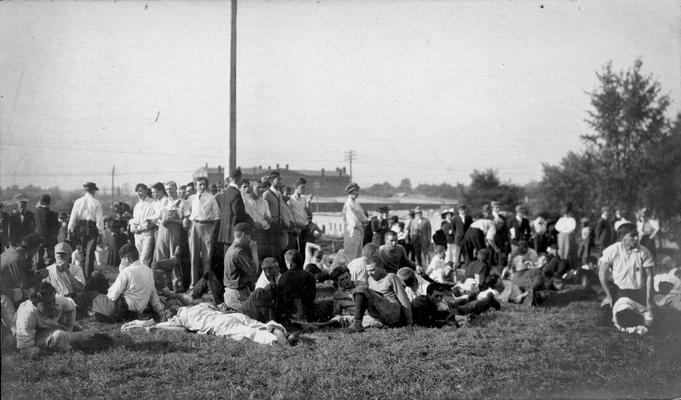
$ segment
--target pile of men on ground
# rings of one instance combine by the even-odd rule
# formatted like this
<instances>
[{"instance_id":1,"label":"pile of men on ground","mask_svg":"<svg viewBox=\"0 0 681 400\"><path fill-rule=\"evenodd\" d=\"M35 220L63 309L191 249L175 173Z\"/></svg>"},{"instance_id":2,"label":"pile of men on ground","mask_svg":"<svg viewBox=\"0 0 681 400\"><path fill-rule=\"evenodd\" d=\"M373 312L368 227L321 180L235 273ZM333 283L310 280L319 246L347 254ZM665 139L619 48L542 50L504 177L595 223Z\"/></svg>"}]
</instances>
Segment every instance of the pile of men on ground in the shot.
<instances>
[{"instance_id":1,"label":"pile of men on ground","mask_svg":"<svg viewBox=\"0 0 681 400\"><path fill-rule=\"evenodd\" d=\"M655 242L660 223L645 209L631 222L621 209L613 221L606 206L595 225L585 216L579 225L568 206L557 219L542 211L532 221L524 204L515 205L515 213L506 213L495 200L471 216L465 204L441 212L441 227L433 232L430 221L418 207L401 220L382 206L371 219L358 200L360 187L349 183L342 213L344 228L342 249L327 253L319 242L324 232L314 223L304 178L285 187L277 170L255 182L245 180L238 169L231 172L223 190L201 178L180 187L174 182L135 186L139 200L132 209L121 202L114 207L113 215L104 217L95 182L84 183L84 195L76 200L69 214L50 210L50 196L43 195L32 214L23 198L12 215L2 212L1 280L3 349L14 348L31 358L43 351L107 348L112 342L108 336L81 328L80 319L93 318L102 323L133 322L123 325L185 330L269 344L290 345L300 340L300 332L334 328L356 333L372 327L459 326L459 322L512 302L532 307L571 281L587 287L600 287L614 327L624 332L646 334L657 306L681 311L681 273L673 257L657 255Z\"/></svg>"}]
</instances>

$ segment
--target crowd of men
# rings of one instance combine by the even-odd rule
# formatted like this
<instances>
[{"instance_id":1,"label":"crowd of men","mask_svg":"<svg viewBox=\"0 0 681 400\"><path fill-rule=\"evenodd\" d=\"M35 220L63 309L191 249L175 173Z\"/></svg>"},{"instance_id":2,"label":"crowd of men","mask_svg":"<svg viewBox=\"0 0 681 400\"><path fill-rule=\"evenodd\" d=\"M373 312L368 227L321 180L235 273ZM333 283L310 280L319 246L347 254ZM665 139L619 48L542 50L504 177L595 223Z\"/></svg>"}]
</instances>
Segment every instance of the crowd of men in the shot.
<instances>
[{"instance_id":1,"label":"crowd of men","mask_svg":"<svg viewBox=\"0 0 681 400\"><path fill-rule=\"evenodd\" d=\"M349 184L342 214L344 225L343 248L334 254L326 254L317 242L322 232L314 223L303 177L287 188L276 170L254 182L243 179L239 168L231 172L221 192L204 177L181 187L172 181L134 187L139 200L132 209L121 202L106 219L101 204L96 198L97 184L85 182L83 196L76 200L70 214L51 212L49 195L41 196L35 217L22 200L12 216L3 213L1 281L3 338L14 342L21 351L32 356L44 348L60 350L87 345L97 338L90 332L77 332L76 319L91 316L104 323L134 320L147 312L166 324L269 344L289 344L297 339L287 331L338 326L353 332L376 326L401 327L458 325L456 320L500 308L500 302L538 304L541 291L560 290L569 279L588 285L600 283L605 295L603 303L612 307L614 325L623 331L643 333L651 323L653 307L662 306L681 311L681 275L672 258L656 259L655 240L660 225L645 209L632 223L621 214L613 221L605 207L593 230L587 217L578 225L569 207L555 222L542 213L530 220L526 206L518 204L513 215L504 212L500 203L493 201L474 214L464 205L442 212L440 229L435 229L417 206L403 222L382 206L372 219L360 204L358 184ZM331 311L321 306L320 293L332 286ZM102 265L118 267L112 276L105 276Z\"/></svg>"}]
</instances>

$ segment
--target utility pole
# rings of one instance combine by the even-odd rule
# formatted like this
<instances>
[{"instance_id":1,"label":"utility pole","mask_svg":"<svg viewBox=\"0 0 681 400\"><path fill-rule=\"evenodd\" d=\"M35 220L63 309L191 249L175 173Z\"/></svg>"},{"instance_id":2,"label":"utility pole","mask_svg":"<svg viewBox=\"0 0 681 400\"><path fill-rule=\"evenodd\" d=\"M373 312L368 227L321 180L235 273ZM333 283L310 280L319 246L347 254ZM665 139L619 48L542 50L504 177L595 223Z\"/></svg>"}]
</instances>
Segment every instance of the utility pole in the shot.
<instances>
[{"instance_id":1,"label":"utility pole","mask_svg":"<svg viewBox=\"0 0 681 400\"><path fill-rule=\"evenodd\" d=\"M114 194L114 180L115 170L115 166L116 165L112 166L111 179L111 191L112 205L112 209L113 211L115 201Z\"/></svg>"},{"instance_id":2,"label":"utility pole","mask_svg":"<svg viewBox=\"0 0 681 400\"><path fill-rule=\"evenodd\" d=\"M356 154L354 150L350 150L346 152L345 153L345 161L349 161L349 173L350 179L352 182L352 163L356 158Z\"/></svg>"},{"instance_id":3,"label":"utility pole","mask_svg":"<svg viewBox=\"0 0 681 400\"><path fill-rule=\"evenodd\" d=\"M236 168L236 143L237 145L236 136L236 70L237 66L236 62L237 46L236 18L237 14L237 0L231 0L231 30L230 53L230 120L229 143L229 157L228 170L226 175Z\"/></svg>"}]
</instances>

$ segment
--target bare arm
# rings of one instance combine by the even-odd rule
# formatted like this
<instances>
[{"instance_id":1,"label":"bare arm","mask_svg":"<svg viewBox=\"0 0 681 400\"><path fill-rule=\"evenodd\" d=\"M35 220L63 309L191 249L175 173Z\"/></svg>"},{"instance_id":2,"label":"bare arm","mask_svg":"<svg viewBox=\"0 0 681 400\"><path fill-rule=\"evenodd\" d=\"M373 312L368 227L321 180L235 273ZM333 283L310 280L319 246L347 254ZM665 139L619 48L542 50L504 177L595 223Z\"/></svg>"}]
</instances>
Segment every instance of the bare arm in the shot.
<instances>
[{"instance_id":1,"label":"bare arm","mask_svg":"<svg viewBox=\"0 0 681 400\"><path fill-rule=\"evenodd\" d=\"M607 284L607 276L606 278L607 271L612 265L601 261L599 264L599 270L598 274L600 283L603 289L606 296L603 304L608 304L611 306L613 305L613 301L611 293Z\"/></svg>"}]
</instances>

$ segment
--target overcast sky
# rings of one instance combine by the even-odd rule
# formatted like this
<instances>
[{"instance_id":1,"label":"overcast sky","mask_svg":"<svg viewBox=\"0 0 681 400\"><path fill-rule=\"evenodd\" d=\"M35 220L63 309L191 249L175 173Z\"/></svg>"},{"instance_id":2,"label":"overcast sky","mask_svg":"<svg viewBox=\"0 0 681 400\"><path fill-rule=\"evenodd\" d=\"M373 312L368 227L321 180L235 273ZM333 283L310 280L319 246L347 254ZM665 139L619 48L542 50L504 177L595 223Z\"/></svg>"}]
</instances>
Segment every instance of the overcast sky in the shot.
<instances>
[{"instance_id":1,"label":"overcast sky","mask_svg":"<svg viewBox=\"0 0 681 400\"><path fill-rule=\"evenodd\" d=\"M354 177L361 185L410 177L412 183L469 183L472 169L495 168L502 179L521 184L541 179L541 162L556 164L568 151L581 149L580 135L590 132L584 119L590 106L587 92L597 87L595 72L611 59L616 70L630 68L638 57L673 99L669 117L681 110L681 3L677 1L488 1L240 1L238 13L238 166L289 164L292 169L331 169L345 165L344 152L353 149L358 157L353 164ZM33 184L74 188L89 180L110 187L112 165L116 165L116 184L175 180L186 182L200 165L226 165L229 124L229 34L230 12L229 1L78 2L0 2L0 186Z\"/></svg>"}]
</instances>

